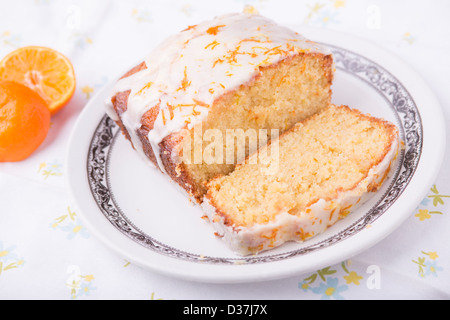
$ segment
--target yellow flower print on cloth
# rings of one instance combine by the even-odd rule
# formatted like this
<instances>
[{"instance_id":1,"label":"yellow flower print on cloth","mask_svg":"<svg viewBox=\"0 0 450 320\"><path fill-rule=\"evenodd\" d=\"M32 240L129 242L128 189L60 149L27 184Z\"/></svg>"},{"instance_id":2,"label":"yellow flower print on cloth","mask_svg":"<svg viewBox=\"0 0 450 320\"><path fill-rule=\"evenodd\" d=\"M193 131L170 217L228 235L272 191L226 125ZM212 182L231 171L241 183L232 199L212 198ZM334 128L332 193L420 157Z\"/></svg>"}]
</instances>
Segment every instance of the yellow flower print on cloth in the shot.
<instances>
[{"instance_id":1,"label":"yellow flower print on cloth","mask_svg":"<svg viewBox=\"0 0 450 320\"><path fill-rule=\"evenodd\" d=\"M443 268L438 265L438 261L439 255L435 252L429 252L421 251L422 255L417 258L416 260L412 260L413 263L417 264L418 268L418 273L419 277L424 278L428 277L430 276L437 277L439 272L443 271Z\"/></svg>"},{"instance_id":2,"label":"yellow flower print on cloth","mask_svg":"<svg viewBox=\"0 0 450 320\"><path fill-rule=\"evenodd\" d=\"M84 275L82 274L79 266L73 265L68 267L67 272L69 276L66 281L66 286L70 291L70 296L73 300L83 296L90 296L91 292L97 289L94 285L95 278L93 274Z\"/></svg>"},{"instance_id":3,"label":"yellow flower print on cloth","mask_svg":"<svg viewBox=\"0 0 450 320\"><path fill-rule=\"evenodd\" d=\"M87 47L85 46L91 45L93 44L93 40L88 34L80 32L74 32L69 36L68 40L77 48L81 50L83 50Z\"/></svg>"},{"instance_id":4,"label":"yellow flower print on cloth","mask_svg":"<svg viewBox=\"0 0 450 320\"><path fill-rule=\"evenodd\" d=\"M77 218L76 213L72 211L70 207L67 207L67 213L59 217L55 218L51 224L51 228L56 230L57 229L66 233L69 240L73 239L76 237L88 238L91 236L87 230L81 223Z\"/></svg>"},{"instance_id":5,"label":"yellow flower print on cloth","mask_svg":"<svg viewBox=\"0 0 450 320\"><path fill-rule=\"evenodd\" d=\"M339 19L340 9L346 6L346 0L333 0L328 2L317 2L311 5L307 3L307 11L308 13L304 19L304 23L307 24L326 26L330 24L338 24L340 23Z\"/></svg>"},{"instance_id":6,"label":"yellow flower print on cloth","mask_svg":"<svg viewBox=\"0 0 450 320\"><path fill-rule=\"evenodd\" d=\"M406 42L411 45L415 43L416 39L415 35L414 37L410 32L405 32L402 36L402 40Z\"/></svg>"},{"instance_id":7,"label":"yellow flower print on cloth","mask_svg":"<svg viewBox=\"0 0 450 320\"><path fill-rule=\"evenodd\" d=\"M108 77L104 76L103 76L93 85L85 85L81 87L81 91L84 96L85 94L86 100L87 100L91 99L94 93L103 87L105 86L108 81Z\"/></svg>"},{"instance_id":8,"label":"yellow flower print on cloth","mask_svg":"<svg viewBox=\"0 0 450 320\"><path fill-rule=\"evenodd\" d=\"M364 279L363 277L359 275L354 271L350 272L349 271L348 275L347 275L343 277L346 281L347 284L352 284L352 283L356 285L360 285L360 280Z\"/></svg>"},{"instance_id":9,"label":"yellow flower print on cloth","mask_svg":"<svg viewBox=\"0 0 450 320\"><path fill-rule=\"evenodd\" d=\"M146 8L136 9L136 8L132 10L131 15L137 22L141 23L143 22L150 23L153 21L152 16L149 10Z\"/></svg>"},{"instance_id":10,"label":"yellow flower print on cloth","mask_svg":"<svg viewBox=\"0 0 450 320\"><path fill-rule=\"evenodd\" d=\"M445 214L441 211L436 210L427 208L430 204L431 201L434 208L445 204L443 199L450 198L449 195L440 194L438 190L436 185L432 185L434 186L430 190L431 194L424 198L421 203L417 209L416 208L417 212L414 216L420 220L420 221L424 221L432 218L432 215L442 215Z\"/></svg>"},{"instance_id":11,"label":"yellow flower print on cloth","mask_svg":"<svg viewBox=\"0 0 450 320\"><path fill-rule=\"evenodd\" d=\"M13 270L23 266L24 264L24 260L23 258L19 258L16 253L16 248L13 244L13 246L4 246L2 242L0 240L0 277L7 271Z\"/></svg>"},{"instance_id":12,"label":"yellow flower print on cloth","mask_svg":"<svg viewBox=\"0 0 450 320\"><path fill-rule=\"evenodd\" d=\"M162 298L156 298L155 296L155 292L152 292L150 299L151 300L165 300Z\"/></svg>"},{"instance_id":13,"label":"yellow flower print on cloth","mask_svg":"<svg viewBox=\"0 0 450 320\"><path fill-rule=\"evenodd\" d=\"M432 193L432 194L427 197L428 198L433 200L433 206L444 205L444 199L446 198L450 198L450 195L446 195L440 194L435 184L434 186L430 189Z\"/></svg>"},{"instance_id":14,"label":"yellow flower print on cloth","mask_svg":"<svg viewBox=\"0 0 450 320\"><path fill-rule=\"evenodd\" d=\"M15 48L16 48L20 47L21 43L21 39L19 35L13 34L9 31L5 31L1 33L0 34L0 39L1 43L5 46L9 46Z\"/></svg>"},{"instance_id":15,"label":"yellow flower print on cloth","mask_svg":"<svg viewBox=\"0 0 450 320\"><path fill-rule=\"evenodd\" d=\"M81 90L84 95L85 95L87 100L89 100L91 97L92 93L94 93L95 89L92 87L88 85L87 85L83 87L82 86Z\"/></svg>"},{"instance_id":16,"label":"yellow flower print on cloth","mask_svg":"<svg viewBox=\"0 0 450 320\"><path fill-rule=\"evenodd\" d=\"M431 218L432 216L432 214L440 214L442 215L443 213L439 211L430 211L427 209L419 209L417 214L415 214L415 217L419 218L420 221L424 221Z\"/></svg>"},{"instance_id":17,"label":"yellow flower print on cloth","mask_svg":"<svg viewBox=\"0 0 450 320\"><path fill-rule=\"evenodd\" d=\"M39 174L46 180L50 177L58 177L62 176L62 165L56 161L54 161L49 163L45 162L41 162L39 165L38 170L38 174Z\"/></svg>"},{"instance_id":18,"label":"yellow flower print on cloth","mask_svg":"<svg viewBox=\"0 0 450 320\"><path fill-rule=\"evenodd\" d=\"M341 300L345 299L343 294L350 289L350 285L354 285L359 286L361 282L364 278L355 271L350 271L349 268L351 261L345 261L340 264L340 266L332 267L327 267L317 271L306 278L298 284L299 289L301 289L305 292L309 292L319 296L323 300L331 300L329 299Z\"/></svg>"}]
</instances>

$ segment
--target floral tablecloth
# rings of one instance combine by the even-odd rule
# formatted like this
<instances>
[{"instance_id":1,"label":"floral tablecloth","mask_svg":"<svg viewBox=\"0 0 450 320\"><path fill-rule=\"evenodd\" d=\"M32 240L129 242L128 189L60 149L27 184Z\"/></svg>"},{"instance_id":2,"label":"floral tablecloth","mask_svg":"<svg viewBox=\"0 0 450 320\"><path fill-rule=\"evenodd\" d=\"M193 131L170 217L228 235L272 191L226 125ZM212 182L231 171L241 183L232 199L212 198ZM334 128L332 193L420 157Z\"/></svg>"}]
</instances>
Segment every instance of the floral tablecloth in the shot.
<instances>
[{"instance_id":1,"label":"floral tablecloth","mask_svg":"<svg viewBox=\"0 0 450 320\"><path fill-rule=\"evenodd\" d=\"M80 111L102 86L149 50L154 42L144 42L150 35L156 42L187 26L223 13L241 11L248 4L261 13L283 24L299 24L336 30L363 37L403 57L428 83L440 101L446 116L446 124L450 124L450 101L448 74L450 70L448 55L450 48L450 1L436 0L431 5L423 1L313 0L234 0L228 1L146 0L30 0L12 1L2 0L0 4L0 57L21 46L36 45L51 47L66 54L74 65L77 76L77 90L69 105L53 117L48 137L38 150L24 162L0 164L0 299L76 299L138 299L142 300L223 299L449 299L450 293L450 170L447 165L448 151L439 175L424 199L411 199L420 203L403 225L388 237L367 251L351 259L315 272L275 281L246 284L210 284L189 282L160 275L132 264L105 247L81 223L78 212L69 195L64 169L68 138Z\"/></svg>"}]
</instances>

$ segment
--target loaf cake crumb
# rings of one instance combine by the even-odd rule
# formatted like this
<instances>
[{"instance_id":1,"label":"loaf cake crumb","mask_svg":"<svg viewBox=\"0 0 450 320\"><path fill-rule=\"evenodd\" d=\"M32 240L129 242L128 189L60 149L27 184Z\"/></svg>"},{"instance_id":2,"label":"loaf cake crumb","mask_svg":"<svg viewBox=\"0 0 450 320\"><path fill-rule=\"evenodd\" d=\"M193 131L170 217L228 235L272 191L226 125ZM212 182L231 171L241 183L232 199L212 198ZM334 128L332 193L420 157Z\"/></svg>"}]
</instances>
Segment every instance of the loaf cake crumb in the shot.
<instances>
[{"instance_id":1,"label":"loaf cake crumb","mask_svg":"<svg viewBox=\"0 0 450 320\"><path fill-rule=\"evenodd\" d=\"M378 190L387 176L398 151L398 131L394 124L361 113L344 106L331 105L321 112L296 125L279 138L279 156L269 160L279 162L277 171L272 174L266 174L263 169L267 166L267 149L272 148L271 143L251 156L232 173L212 179L208 184L208 189L203 207L208 216L214 217L213 224L233 249L242 254L252 254L278 246L287 241L303 241L323 232L328 227L349 214L364 194ZM258 161L251 161L256 156Z\"/></svg>"}]
</instances>

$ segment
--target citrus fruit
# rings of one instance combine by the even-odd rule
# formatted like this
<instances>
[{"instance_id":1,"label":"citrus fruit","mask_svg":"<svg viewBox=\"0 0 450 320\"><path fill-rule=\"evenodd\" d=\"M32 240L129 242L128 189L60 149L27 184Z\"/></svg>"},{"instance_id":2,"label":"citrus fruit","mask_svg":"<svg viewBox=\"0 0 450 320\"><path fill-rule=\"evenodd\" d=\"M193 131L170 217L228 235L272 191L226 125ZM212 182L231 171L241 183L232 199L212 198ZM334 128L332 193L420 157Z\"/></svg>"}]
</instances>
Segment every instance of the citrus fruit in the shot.
<instances>
[{"instance_id":1,"label":"citrus fruit","mask_svg":"<svg viewBox=\"0 0 450 320\"><path fill-rule=\"evenodd\" d=\"M0 162L12 162L21 161L29 157L41 144L45 139L49 130L51 115L46 103L37 93L26 86L18 83L7 81L0 81Z\"/></svg>"},{"instance_id":2,"label":"citrus fruit","mask_svg":"<svg viewBox=\"0 0 450 320\"><path fill-rule=\"evenodd\" d=\"M34 46L26 46L18 49L10 53L0 61L0 81L12 81L20 83L35 91L45 100L52 115L54 114L67 104L74 94L76 85L75 75L73 67L69 59L62 54L50 48Z\"/></svg>"}]
</instances>

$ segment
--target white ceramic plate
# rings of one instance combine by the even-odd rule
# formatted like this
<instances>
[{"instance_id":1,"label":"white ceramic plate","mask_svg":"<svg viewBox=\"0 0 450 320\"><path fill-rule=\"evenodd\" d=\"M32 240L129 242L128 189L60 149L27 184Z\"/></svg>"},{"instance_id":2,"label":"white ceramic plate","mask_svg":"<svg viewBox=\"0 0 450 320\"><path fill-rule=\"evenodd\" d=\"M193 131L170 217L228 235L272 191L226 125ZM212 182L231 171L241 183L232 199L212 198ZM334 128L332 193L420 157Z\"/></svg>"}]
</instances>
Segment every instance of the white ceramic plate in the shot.
<instances>
[{"instance_id":1,"label":"white ceramic plate","mask_svg":"<svg viewBox=\"0 0 450 320\"><path fill-rule=\"evenodd\" d=\"M425 82L398 57L366 41L343 34L294 26L301 34L330 46L334 54L336 69L333 103L344 104L393 122L400 128L401 139L405 142L405 148L399 155L396 166L380 191L374 194L363 206L322 234L303 243L290 243L256 256L240 257L231 252L223 242L215 236L211 225L201 218L202 212L174 187L171 182L149 166L131 147L112 120L105 115L104 104L113 84L108 85L91 100L80 115L69 144L66 169L71 192L85 226L107 245L129 261L164 274L189 280L220 283L233 283L271 280L305 273L337 263L369 248L392 232L411 214L433 183L443 159L445 144L445 127L440 106Z\"/></svg>"}]
</instances>

